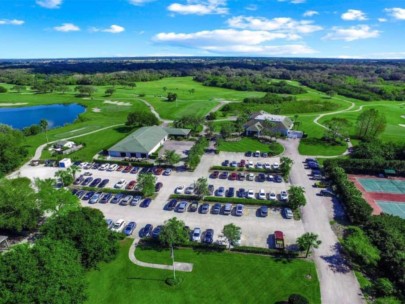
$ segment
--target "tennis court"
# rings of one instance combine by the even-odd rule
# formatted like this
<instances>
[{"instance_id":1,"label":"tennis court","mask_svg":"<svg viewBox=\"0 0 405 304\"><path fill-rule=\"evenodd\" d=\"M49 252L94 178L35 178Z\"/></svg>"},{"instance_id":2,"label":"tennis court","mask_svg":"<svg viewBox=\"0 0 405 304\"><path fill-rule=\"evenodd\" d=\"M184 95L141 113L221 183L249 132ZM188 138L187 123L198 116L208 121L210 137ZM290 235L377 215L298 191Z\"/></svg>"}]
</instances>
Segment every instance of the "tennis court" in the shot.
<instances>
[{"instance_id":1,"label":"tennis court","mask_svg":"<svg viewBox=\"0 0 405 304\"><path fill-rule=\"evenodd\" d=\"M404 219L405 219L405 202L401 203L400 202L384 201L376 201L377 205L381 208L384 213L398 216Z\"/></svg>"},{"instance_id":2,"label":"tennis court","mask_svg":"<svg viewBox=\"0 0 405 304\"><path fill-rule=\"evenodd\" d=\"M366 191L369 192L392 193L395 194L405 194L405 181L403 180L380 179L364 178L358 178L357 180Z\"/></svg>"}]
</instances>

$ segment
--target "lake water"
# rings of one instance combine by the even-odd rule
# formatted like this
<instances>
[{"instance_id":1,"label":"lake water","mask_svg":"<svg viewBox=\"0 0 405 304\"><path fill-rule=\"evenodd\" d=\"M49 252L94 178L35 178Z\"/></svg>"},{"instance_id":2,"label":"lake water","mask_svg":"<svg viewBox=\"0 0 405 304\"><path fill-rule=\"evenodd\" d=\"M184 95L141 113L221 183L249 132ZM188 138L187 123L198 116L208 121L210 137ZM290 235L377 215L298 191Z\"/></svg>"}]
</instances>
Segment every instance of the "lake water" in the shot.
<instances>
[{"instance_id":1,"label":"lake water","mask_svg":"<svg viewBox=\"0 0 405 304\"><path fill-rule=\"evenodd\" d=\"M47 119L49 126L48 128L53 128L65 125L65 124L72 123L79 115L85 111L85 107L78 104L55 104L53 105L49 105L33 106L13 108L0 108L0 123L9 125L16 129L20 129L35 124L39 124L41 119Z\"/></svg>"}]
</instances>

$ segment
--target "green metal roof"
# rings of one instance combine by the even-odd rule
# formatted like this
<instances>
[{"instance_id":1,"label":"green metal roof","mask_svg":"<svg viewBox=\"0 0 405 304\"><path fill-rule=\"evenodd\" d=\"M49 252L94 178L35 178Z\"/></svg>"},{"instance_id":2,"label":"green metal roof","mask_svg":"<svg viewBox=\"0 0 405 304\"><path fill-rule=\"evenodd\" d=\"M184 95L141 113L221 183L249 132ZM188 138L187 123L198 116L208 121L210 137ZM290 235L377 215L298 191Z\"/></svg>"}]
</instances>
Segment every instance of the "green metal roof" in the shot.
<instances>
[{"instance_id":1,"label":"green metal roof","mask_svg":"<svg viewBox=\"0 0 405 304\"><path fill-rule=\"evenodd\" d=\"M135 153L148 153L155 147L168 135L187 135L191 131L187 129L165 128L158 126L152 126L148 127L143 127L137 130L113 146L108 151L113 151Z\"/></svg>"}]
</instances>

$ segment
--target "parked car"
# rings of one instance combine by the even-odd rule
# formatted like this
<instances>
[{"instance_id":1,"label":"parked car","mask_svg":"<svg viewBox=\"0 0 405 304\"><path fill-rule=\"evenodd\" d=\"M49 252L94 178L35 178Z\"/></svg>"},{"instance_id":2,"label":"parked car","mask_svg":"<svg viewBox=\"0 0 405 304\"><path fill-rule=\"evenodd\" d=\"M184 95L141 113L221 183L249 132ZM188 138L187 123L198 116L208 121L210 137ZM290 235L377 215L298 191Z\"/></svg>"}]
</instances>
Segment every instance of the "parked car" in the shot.
<instances>
[{"instance_id":1,"label":"parked car","mask_svg":"<svg viewBox=\"0 0 405 304\"><path fill-rule=\"evenodd\" d=\"M192 193L193 195L195 188L194 190L194 185L190 185L192 186L188 186L185 190L185 194L191 195Z\"/></svg>"},{"instance_id":2,"label":"parked car","mask_svg":"<svg viewBox=\"0 0 405 304\"><path fill-rule=\"evenodd\" d=\"M178 194L182 194L184 191L185 187L183 186L179 186L175 189L175 193Z\"/></svg>"},{"instance_id":3,"label":"parked car","mask_svg":"<svg viewBox=\"0 0 405 304\"><path fill-rule=\"evenodd\" d=\"M133 197L132 195L128 195L126 196L120 201L120 205L126 206L127 205L132 201Z\"/></svg>"},{"instance_id":4,"label":"parked car","mask_svg":"<svg viewBox=\"0 0 405 304\"><path fill-rule=\"evenodd\" d=\"M263 169L270 170L271 170L271 166L270 163L264 163L263 167L265 168Z\"/></svg>"},{"instance_id":5,"label":"parked car","mask_svg":"<svg viewBox=\"0 0 405 304\"><path fill-rule=\"evenodd\" d=\"M170 211L174 210L177 204L177 200L175 199L171 199L168 203L166 207L166 209Z\"/></svg>"},{"instance_id":6,"label":"parked car","mask_svg":"<svg viewBox=\"0 0 405 304\"><path fill-rule=\"evenodd\" d=\"M251 161L248 161L247 166L247 168L251 169L255 168L254 167L253 161L249 160Z\"/></svg>"},{"instance_id":7,"label":"parked car","mask_svg":"<svg viewBox=\"0 0 405 304\"><path fill-rule=\"evenodd\" d=\"M101 182L101 178L97 178L95 179L91 182L89 186L91 187L95 187Z\"/></svg>"},{"instance_id":8,"label":"parked car","mask_svg":"<svg viewBox=\"0 0 405 304\"><path fill-rule=\"evenodd\" d=\"M83 186L87 186L89 184L93 181L93 178L92 177L88 177L85 179L84 180L82 184Z\"/></svg>"},{"instance_id":9,"label":"parked car","mask_svg":"<svg viewBox=\"0 0 405 304\"><path fill-rule=\"evenodd\" d=\"M128 236L132 235L133 232L136 227L136 223L134 221L130 221L132 222L129 222L127 226L126 226L124 230L124 234Z\"/></svg>"},{"instance_id":10,"label":"parked car","mask_svg":"<svg viewBox=\"0 0 405 304\"><path fill-rule=\"evenodd\" d=\"M126 166L122 171L122 173L128 173L132 170L132 166Z\"/></svg>"},{"instance_id":11,"label":"parked car","mask_svg":"<svg viewBox=\"0 0 405 304\"><path fill-rule=\"evenodd\" d=\"M238 176L238 173L234 172L232 172L229 177L229 180L234 180L232 181L237 180Z\"/></svg>"},{"instance_id":12,"label":"parked car","mask_svg":"<svg viewBox=\"0 0 405 304\"><path fill-rule=\"evenodd\" d=\"M283 211L285 218L290 219L294 218L293 217L293 213L291 209L289 208L284 208Z\"/></svg>"},{"instance_id":13,"label":"parked car","mask_svg":"<svg viewBox=\"0 0 405 304\"><path fill-rule=\"evenodd\" d=\"M121 172L125 169L125 166L121 165L119 165L117 169L116 170L116 171Z\"/></svg>"},{"instance_id":14,"label":"parked car","mask_svg":"<svg viewBox=\"0 0 405 304\"><path fill-rule=\"evenodd\" d=\"M142 199L142 197L138 195L136 196L134 196L130 203L131 206L136 206Z\"/></svg>"},{"instance_id":15,"label":"parked car","mask_svg":"<svg viewBox=\"0 0 405 304\"><path fill-rule=\"evenodd\" d=\"M276 193L273 191L272 190L269 194L269 200L276 200L277 198Z\"/></svg>"},{"instance_id":16,"label":"parked car","mask_svg":"<svg viewBox=\"0 0 405 304\"><path fill-rule=\"evenodd\" d=\"M236 161L232 161L230 164L231 167L237 167L238 165L238 163Z\"/></svg>"},{"instance_id":17,"label":"parked car","mask_svg":"<svg viewBox=\"0 0 405 304\"><path fill-rule=\"evenodd\" d=\"M256 151L253 156L256 157L260 157L260 151Z\"/></svg>"},{"instance_id":18,"label":"parked car","mask_svg":"<svg viewBox=\"0 0 405 304\"><path fill-rule=\"evenodd\" d=\"M147 198L143 200L140 206L143 208L145 208L149 207L149 206L152 201L150 198Z\"/></svg>"},{"instance_id":19,"label":"parked car","mask_svg":"<svg viewBox=\"0 0 405 304\"><path fill-rule=\"evenodd\" d=\"M204 237L203 242L207 244L211 244L213 243L214 231L213 229L207 229L204 234Z\"/></svg>"},{"instance_id":20,"label":"parked car","mask_svg":"<svg viewBox=\"0 0 405 304\"><path fill-rule=\"evenodd\" d=\"M120 189L124 187L126 184L126 180L124 179L120 179L114 186L114 188Z\"/></svg>"},{"instance_id":21,"label":"parked car","mask_svg":"<svg viewBox=\"0 0 405 304\"><path fill-rule=\"evenodd\" d=\"M135 186L137 182L135 181L137 180L132 180L126 185L125 189L127 190L131 190L134 189Z\"/></svg>"},{"instance_id":22,"label":"parked car","mask_svg":"<svg viewBox=\"0 0 405 304\"><path fill-rule=\"evenodd\" d=\"M219 176L220 179L227 179L228 177L228 173L229 172L226 171L222 172Z\"/></svg>"},{"instance_id":23,"label":"parked car","mask_svg":"<svg viewBox=\"0 0 405 304\"><path fill-rule=\"evenodd\" d=\"M283 190L280 192L280 199L283 201L287 201L288 199L288 195L287 191Z\"/></svg>"},{"instance_id":24,"label":"parked car","mask_svg":"<svg viewBox=\"0 0 405 304\"><path fill-rule=\"evenodd\" d=\"M163 228L163 226L161 225L159 225L154 228L156 229L153 229L152 234L152 238L157 239L158 239L161 232Z\"/></svg>"},{"instance_id":25,"label":"parked car","mask_svg":"<svg viewBox=\"0 0 405 304\"><path fill-rule=\"evenodd\" d=\"M246 197L249 199L253 199L255 198L255 194L253 190L251 189L249 189L246 194Z\"/></svg>"},{"instance_id":26,"label":"parked car","mask_svg":"<svg viewBox=\"0 0 405 304\"><path fill-rule=\"evenodd\" d=\"M242 159L239 164L239 167L245 167L246 163L246 161Z\"/></svg>"},{"instance_id":27,"label":"parked car","mask_svg":"<svg viewBox=\"0 0 405 304\"><path fill-rule=\"evenodd\" d=\"M215 203L211 209L211 213L214 214L219 214L221 209L221 204L217 203L216 204Z\"/></svg>"},{"instance_id":28,"label":"parked car","mask_svg":"<svg viewBox=\"0 0 405 304\"><path fill-rule=\"evenodd\" d=\"M268 157L268 153L264 152L262 152L261 155L261 157L266 158L264 157Z\"/></svg>"},{"instance_id":29,"label":"parked car","mask_svg":"<svg viewBox=\"0 0 405 304\"><path fill-rule=\"evenodd\" d=\"M278 183L284 182L283 181L283 180L281 176L280 175L276 175L275 177L274 175L274 181Z\"/></svg>"},{"instance_id":30,"label":"parked car","mask_svg":"<svg viewBox=\"0 0 405 304\"><path fill-rule=\"evenodd\" d=\"M274 181L274 176L270 174L268 174L267 177L267 181L271 182Z\"/></svg>"},{"instance_id":31,"label":"parked car","mask_svg":"<svg viewBox=\"0 0 405 304\"><path fill-rule=\"evenodd\" d=\"M82 198L82 200L88 200L93 196L95 192L94 191L90 191L86 193Z\"/></svg>"},{"instance_id":32,"label":"parked car","mask_svg":"<svg viewBox=\"0 0 405 304\"><path fill-rule=\"evenodd\" d=\"M115 223L114 223L112 228L111 229L112 231L121 232L124 228L126 222L122 219L117 220Z\"/></svg>"},{"instance_id":33,"label":"parked car","mask_svg":"<svg viewBox=\"0 0 405 304\"><path fill-rule=\"evenodd\" d=\"M214 179L218 178L219 174L219 171L213 171L210 177Z\"/></svg>"},{"instance_id":34,"label":"parked car","mask_svg":"<svg viewBox=\"0 0 405 304\"><path fill-rule=\"evenodd\" d=\"M176 211L180 213L182 213L186 211L187 206L187 202L183 201L181 202L177 205L177 209Z\"/></svg>"},{"instance_id":35,"label":"parked car","mask_svg":"<svg viewBox=\"0 0 405 304\"><path fill-rule=\"evenodd\" d=\"M229 160L225 160L222 162L222 166L229 166Z\"/></svg>"},{"instance_id":36,"label":"parked car","mask_svg":"<svg viewBox=\"0 0 405 304\"><path fill-rule=\"evenodd\" d=\"M155 167L157 168L154 168L153 173L156 175L161 175L163 171L163 168L159 167Z\"/></svg>"},{"instance_id":37,"label":"parked car","mask_svg":"<svg viewBox=\"0 0 405 304\"><path fill-rule=\"evenodd\" d=\"M96 204L99 200L102 194L101 192L99 192L95 193L91 198L90 197L89 204Z\"/></svg>"},{"instance_id":38,"label":"parked car","mask_svg":"<svg viewBox=\"0 0 405 304\"><path fill-rule=\"evenodd\" d=\"M240 188L237 193L237 196L241 198L245 198L246 196L246 192L244 188Z\"/></svg>"},{"instance_id":39,"label":"parked car","mask_svg":"<svg viewBox=\"0 0 405 304\"><path fill-rule=\"evenodd\" d=\"M119 193L115 195L111 201L112 204L118 204L121 200L122 199L124 198L124 194L120 193Z\"/></svg>"},{"instance_id":40,"label":"parked car","mask_svg":"<svg viewBox=\"0 0 405 304\"><path fill-rule=\"evenodd\" d=\"M266 191L265 193L264 189L260 189L260 191L258 193L258 199L262 200L266 199Z\"/></svg>"},{"instance_id":41,"label":"parked car","mask_svg":"<svg viewBox=\"0 0 405 304\"><path fill-rule=\"evenodd\" d=\"M170 176L172 172L172 169L168 168L164 170L163 175L168 176Z\"/></svg>"},{"instance_id":42,"label":"parked car","mask_svg":"<svg viewBox=\"0 0 405 304\"><path fill-rule=\"evenodd\" d=\"M272 165L273 169L278 170L279 168L279 163L278 162L274 162Z\"/></svg>"},{"instance_id":43,"label":"parked car","mask_svg":"<svg viewBox=\"0 0 405 304\"><path fill-rule=\"evenodd\" d=\"M252 156L252 152L251 151L247 151L245 154L246 157L251 157Z\"/></svg>"},{"instance_id":44,"label":"parked car","mask_svg":"<svg viewBox=\"0 0 405 304\"><path fill-rule=\"evenodd\" d=\"M107 228L110 229L111 229L114 223L112 219L106 219Z\"/></svg>"},{"instance_id":45,"label":"parked car","mask_svg":"<svg viewBox=\"0 0 405 304\"><path fill-rule=\"evenodd\" d=\"M75 195L80 199L84 196L86 192L84 190L80 190L78 191L77 191Z\"/></svg>"},{"instance_id":46,"label":"parked car","mask_svg":"<svg viewBox=\"0 0 405 304\"><path fill-rule=\"evenodd\" d=\"M268 207L266 206L261 206L259 209L259 215L262 217L267 217L268 213Z\"/></svg>"},{"instance_id":47,"label":"parked car","mask_svg":"<svg viewBox=\"0 0 405 304\"><path fill-rule=\"evenodd\" d=\"M105 193L100 200L99 203L105 204L109 202L112 197L112 194L110 193Z\"/></svg>"},{"instance_id":48,"label":"parked car","mask_svg":"<svg viewBox=\"0 0 405 304\"><path fill-rule=\"evenodd\" d=\"M107 163L105 163L101 165L98 169L98 170L103 171L108 170L109 166L109 164Z\"/></svg>"},{"instance_id":49,"label":"parked car","mask_svg":"<svg viewBox=\"0 0 405 304\"><path fill-rule=\"evenodd\" d=\"M216 194L216 196L224 196L225 192L225 188L221 186L221 187L218 188Z\"/></svg>"},{"instance_id":50,"label":"parked car","mask_svg":"<svg viewBox=\"0 0 405 304\"><path fill-rule=\"evenodd\" d=\"M118 166L117 164L110 164L107 170L107 171L111 171L109 172L117 170Z\"/></svg>"},{"instance_id":51,"label":"parked car","mask_svg":"<svg viewBox=\"0 0 405 304\"><path fill-rule=\"evenodd\" d=\"M109 183L109 179L103 179L98 186L99 188L103 188Z\"/></svg>"},{"instance_id":52,"label":"parked car","mask_svg":"<svg viewBox=\"0 0 405 304\"><path fill-rule=\"evenodd\" d=\"M241 216L243 215L243 211L244 207L242 204L237 204L235 210L235 215L237 216Z\"/></svg>"},{"instance_id":53,"label":"parked car","mask_svg":"<svg viewBox=\"0 0 405 304\"><path fill-rule=\"evenodd\" d=\"M259 173L257 176L257 181L260 182L264 182L266 179L266 177L264 173Z\"/></svg>"},{"instance_id":54,"label":"parked car","mask_svg":"<svg viewBox=\"0 0 405 304\"><path fill-rule=\"evenodd\" d=\"M226 195L228 197L234 197L235 189L232 187L230 187L227 192Z\"/></svg>"},{"instance_id":55,"label":"parked car","mask_svg":"<svg viewBox=\"0 0 405 304\"><path fill-rule=\"evenodd\" d=\"M200 208L200 213L203 214L207 214L209 211L209 204L207 203L205 203L201 205Z\"/></svg>"},{"instance_id":56,"label":"parked car","mask_svg":"<svg viewBox=\"0 0 405 304\"><path fill-rule=\"evenodd\" d=\"M247 176L247 180L250 181L254 181L255 177L256 176L252 173L249 173Z\"/></svg>"},{"instance_id":57,"label":"parked car","mask_svg":"<svg viewBox=\"0 0 405 304\"><path fill-rule=\"evenodd\" d=\"M153 225L149 224L147 224L140 232L140 236L141 238L150 237L153 230Z\"/></svg>"},{"instance_id":58,"label":"parked car","mask_svg":"<svg viewBox=\"0 0 405 304\"><path fill-rule=\"evenodd\" d=\"M159 192L162 187L163 187L163 183L159 182L157 183L156 183L155 187L155 191L158 192Z\"/></svg>"},{"instance_id":59,"label":"parked car","mask_svg":"<svg viewBox=\"0 0 405 304\"><path fill-rule=\"evenodd\" d=\"M198 202L192 202L189 206L188 211L190 212L194 212L198 210Z\"/></svg>"},{"instance_id":60,"label":"parked car","mask_svg":"<svg viewBox=\"0 0 405 304\"><path fill-rule=\"evenodd\" d=\"M322 189L319 194L321 196L331 196L331 197L335 195L331 190L326 189Z\"/></svg>"},{"instance_id":61,"label":"parked car","mask_svg":"<svg viewBox=\"0 0 405 304\"><path fill-rule=\"evenodd\" d=\"M256 163L256 168L259 169L263 169L263 164L259 162Z\"/></svg>"},{"instance_id":62,"label":"parked car","mask_svg":"<svg viewBox=\"0 0 405 304\"><path fill-rule=\"evenodd\" d=\"M209 195L213 195L214 193L214 185L210 184L208 187Z\"/></svg>"},{"instance_id":63,"label":"parked car","mask_svg":"<svg viewBox=\"0 0 405 304\"><path fill-rule=\"evenodd\" d=\"M192 237L192 241L199 242L201 238L201 230L200 228L196 228L193 230Z\"/></svg>"},{"instance_id":64,"label":"parked car","mask_svg":"<svg viewBox=\"0 0 405 304\"><path fill-rule=\"evenodd\" d=\"M77 178L76 179L73 183L74 185L78 185L82 183L84 181L84 177L85 176L81 175Z\"/></svg>"},{"instance_id":65,"label":"parked car","mask_svg":"<svg viewBox=\"0 0 405 304\"><path fill-rule=\"evenodd\" d=\"M230 203L226 203L224 207L223 212L224 215L228 215L231 214L232 210L232 204Z\"/></svg>"},{"instance_id":66,"label":"parked car","mask_svg":"<svg viewBox=\"0 0 405 304\"><path fill-rule=\"evenodd\" d=\"M139 168L137 167L133 167L131 171L130 170L130 174L136 174L138 172Z\"/></svg>"},{"instance_id":67,"label":"parked car","mask_svg":"<svg viewBox=\"0 0 405 304\"><path fill-rule=\"evenodd\" d=\"M238 175L238 180L240 181L244 181L246 178L246 176L244 172L240 172Z\"/></svg>"}]
</instances>

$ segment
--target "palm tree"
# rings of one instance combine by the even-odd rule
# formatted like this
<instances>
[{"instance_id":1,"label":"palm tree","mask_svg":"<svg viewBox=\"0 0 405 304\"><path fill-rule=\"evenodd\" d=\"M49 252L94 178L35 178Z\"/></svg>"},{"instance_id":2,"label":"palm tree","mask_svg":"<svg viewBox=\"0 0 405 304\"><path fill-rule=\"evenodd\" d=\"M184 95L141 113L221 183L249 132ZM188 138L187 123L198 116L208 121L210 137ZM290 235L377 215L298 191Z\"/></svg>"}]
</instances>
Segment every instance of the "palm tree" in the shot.
<instances>
[{"instance_id":1,"label":"palm tree","mask_svg":"<svg viewBox=\"0 0 405 304\"><path fill-rule=\"evenodd\" d=\"M39 124L42 129L45 133L47 142L48 144L48 138L47 134L48 122L46 119L41 119L41 120Z\"/></svg>"},{"instance_id":2,"label":"palm tree","mask_svg":"<svg viewBox=\"0 0 405 304\"><path fill-rule=\"evenodd\" d=\"M76 178L76 173L77 173L81 172L81 168L75 165L72 165L72 166L68 168L68 171L72 176L75 181Z\"/></svg>"},{"instance_id":3,"label":"palm tree","mask_svg":"<svg viewBox=\"0 0 405 304\"><path fill-rule=\"evenodd\" d=\"M322 242L319 240L318 239L318 235L313 233L312 233L309 232L304 234L296 240L301 250L306 250L306 253L305 258L307 258L310 250L312 247L317 249Z\"/></svg>"}]
</instances>

